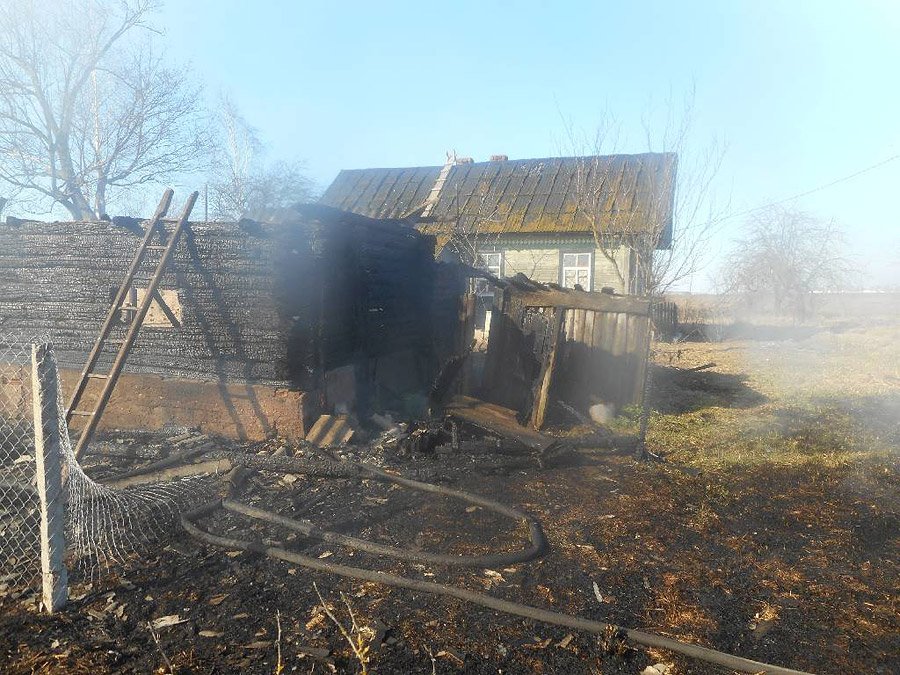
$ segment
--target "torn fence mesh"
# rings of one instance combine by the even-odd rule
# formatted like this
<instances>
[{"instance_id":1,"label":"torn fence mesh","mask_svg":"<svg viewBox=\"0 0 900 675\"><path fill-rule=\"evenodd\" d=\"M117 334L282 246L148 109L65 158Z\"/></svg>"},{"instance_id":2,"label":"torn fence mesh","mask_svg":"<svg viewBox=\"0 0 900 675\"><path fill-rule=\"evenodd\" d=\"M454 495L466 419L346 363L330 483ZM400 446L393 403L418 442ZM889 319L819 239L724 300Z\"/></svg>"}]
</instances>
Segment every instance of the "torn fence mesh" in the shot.
<instances>
[{"instance_id":1,"label":"torn fence mesh","mask_svg":"<svg viewBox=\"0 0 900 675\"><path fill-rule=\"evenodd\" d=\"M61 388L57 388L57 400L44 403L56 406L59 423L59 439L66 505L66 542L71 558L90 576L98 575L104 567L121 562L153 541L179 529L179 513L211 499L216 489L209 477L199 476L119 490L107 488L88 477L74 456L65 419L65 409ZM35 487L34 437L31 382L31 346L35 341L0 338L0 583L32 584L40 574L39 535L39 503ZM56 368L52 349L46 354Z\"/></svg>"}]
</instances>

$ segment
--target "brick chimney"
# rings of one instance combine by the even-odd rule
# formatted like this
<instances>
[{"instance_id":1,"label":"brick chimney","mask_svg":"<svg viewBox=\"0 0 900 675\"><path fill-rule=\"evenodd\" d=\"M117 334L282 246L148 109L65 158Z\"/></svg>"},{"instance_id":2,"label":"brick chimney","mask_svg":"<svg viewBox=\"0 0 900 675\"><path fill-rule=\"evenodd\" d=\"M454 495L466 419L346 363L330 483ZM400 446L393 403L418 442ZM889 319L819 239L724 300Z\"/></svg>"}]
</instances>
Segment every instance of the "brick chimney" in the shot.
<instances>
[{"instance_id":1,"label":"brick chimney","mask_svg":"<svg viewBox=\"0 0 900 675\"><path fill-rule=\"evenodd\" d=\"M504 154L500 154L498 155L491 155L490 157L490 161L495 162L503 162L508 161L508 156Z\"/></svg>"},{"instance_id":2,"label":"brick chimney","mask_svg":"<svg viewBox=\"0 0 900 675\"><path fill-rule=\"evenodd\" d=\"M474 163L474 161L472 157L460 157L456 159L456 165L470 164Z\"/></svg>"}]
</instances>

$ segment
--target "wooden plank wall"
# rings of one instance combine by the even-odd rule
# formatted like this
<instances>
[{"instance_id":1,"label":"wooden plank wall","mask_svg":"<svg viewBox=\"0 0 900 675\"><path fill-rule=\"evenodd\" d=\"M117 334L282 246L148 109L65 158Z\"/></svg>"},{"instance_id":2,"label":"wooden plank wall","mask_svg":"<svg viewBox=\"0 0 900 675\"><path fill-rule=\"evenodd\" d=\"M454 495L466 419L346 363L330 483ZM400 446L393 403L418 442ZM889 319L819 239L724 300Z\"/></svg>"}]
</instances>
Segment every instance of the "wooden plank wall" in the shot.
<instances>
[{"instance_id":1,"label":"wooden plank wall","mask_svg":"<svg viewBox=\"0 0 900 675\"><path fill-rule=\"evenodd\" d=\"M565 338L555 396L580 409L585 409L597 401L613 402L619 407L640 403L649 335L647 316L622 312L605 312L582 309L567 309L565 321Z\"/></svg>"},{"instance_id":2,"label":"wooden plank wall","mask_svg":"<svg viewBox=\"0 0 900 675\"><path fill-rule=\"evenodd\" d=\"M180 327L143 327L125 371L191 379L290 385L309 391L319 386L326 370L411 350L430 363L454 353L456 344L433 344L432 335L456 330L458 297L465 289L458 272L444 271L435 289L434 240L397 221L378 221L313 205L302 207L286 224L252 223L192 223L178 246L161 288L178 294L183 315ZM27 221L0 225L0 328L25 336L50 335L61 366L80 369L141 238L140 223L133 230L110 222L44 223Z\"/></svg>"},{"instance_id":3,"label":"wooden plank wall","mask_svg":"<svg viewBox=\"0 0 900 675\"><path fill-rule=\"evenodd\" d=\"M544 360L550 348L549 329L553 324L556 308L530 306L523 303L520 297L504 292L495 295L482 390L476 393L487 401L527 414L531 408L535 380L541 373Z\"/></svg>"}]
</instances>

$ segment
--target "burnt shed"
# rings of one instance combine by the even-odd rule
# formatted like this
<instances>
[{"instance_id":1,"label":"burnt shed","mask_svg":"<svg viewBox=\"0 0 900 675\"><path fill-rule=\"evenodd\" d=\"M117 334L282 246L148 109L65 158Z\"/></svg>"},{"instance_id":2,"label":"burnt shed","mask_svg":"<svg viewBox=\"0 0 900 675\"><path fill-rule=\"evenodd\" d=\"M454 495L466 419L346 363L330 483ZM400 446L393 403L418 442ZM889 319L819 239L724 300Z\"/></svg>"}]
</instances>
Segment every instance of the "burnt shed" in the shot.
<instances>
[{"instance_id":1,"label":"burnt shed","mask_svg":"<svg viewBox=\"0 0 900 675\"><path fill-rule=\"evenodd\" d=\"M126 365L126 374L213 383L227 400L231 385L244 385L243 394L262 385L282 391L314 392L317 404L327 403L324 396L329 373L342 369L355 403L363 407L381 379L391 377L390 369L379 365L386 359L403 359L403 382L386 388L425 386L442 357L436 336L454 328L441 322L456 321L458 296L464 289L461 281L439 272L433 258L434 240L397 220L378 220L320 205L303 205L279 214L278 222L190 223L160 284L166 307L153 306ZM0 227L0 333L51 336L62 368L80 370L142 236L140 224L123 220L115 222L50 223L10 220ZM234 417L235 401L224 401L228 414ZM140 296L142 279L137 279L134 292Z\"/></svg>"},{"instance_id":2,"label":"burnt shed","mask_svg":"<svg viewBox=\"0 0 900 675\"><path fill-rule=\"evenodd\" d=\"M522 276L502 280L490 279L496 290L482 384L478 393L483 399L517 412L520 422L529 419L534 428L540 429L558 400L585 412L594 403L612 404L617 409L641 402L649 343L649 301L643 298L605 293L595 293L540 284Z\"/></svg>"}]
</instances>

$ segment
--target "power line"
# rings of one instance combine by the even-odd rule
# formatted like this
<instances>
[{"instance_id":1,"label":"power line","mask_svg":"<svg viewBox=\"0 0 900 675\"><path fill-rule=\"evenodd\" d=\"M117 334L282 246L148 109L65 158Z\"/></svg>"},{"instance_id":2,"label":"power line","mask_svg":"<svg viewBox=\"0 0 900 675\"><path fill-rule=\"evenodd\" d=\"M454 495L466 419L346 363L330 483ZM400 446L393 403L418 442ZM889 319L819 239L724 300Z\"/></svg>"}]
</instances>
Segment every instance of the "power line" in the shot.
<instances>
[{"instance_id":1,"label":"power line","mask_svg":"<svg viewBox=\"0 0 900 675\"><path fill-rule=\"evenodd\" d=\"M712 222L719 223L732 219L748 215L757 211L788 202L816 193L857 177L881 167L900 158L899 153L884 160L853 173L814 188L783 199L759 206L734 214L727 215Z\"/></svg>"}]
</instances>

